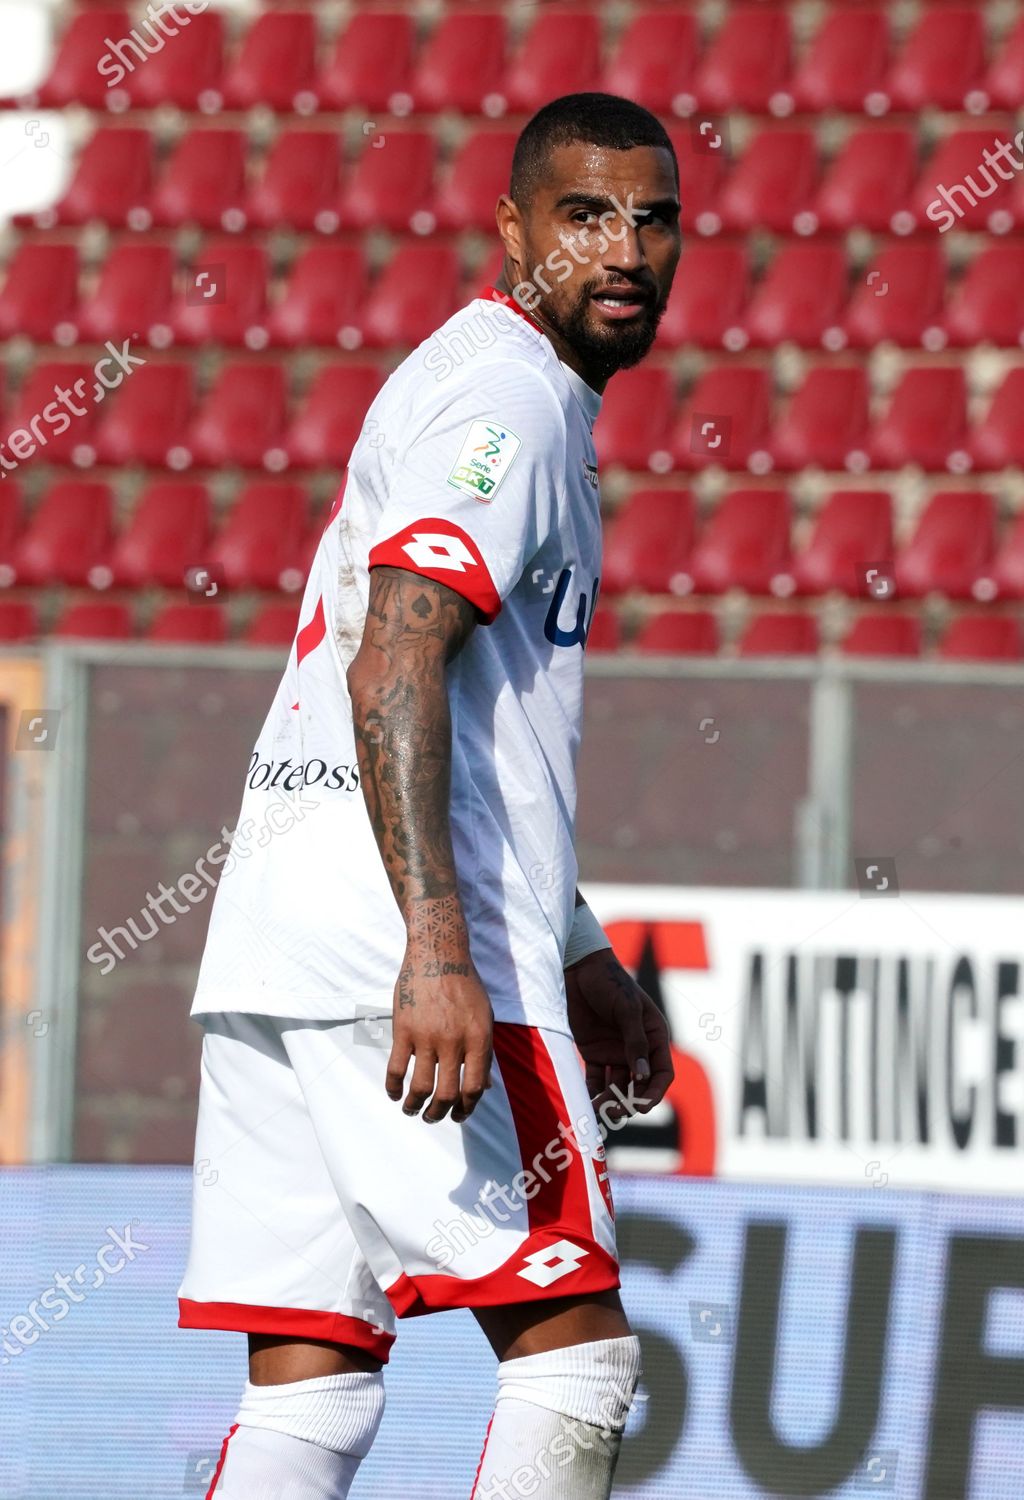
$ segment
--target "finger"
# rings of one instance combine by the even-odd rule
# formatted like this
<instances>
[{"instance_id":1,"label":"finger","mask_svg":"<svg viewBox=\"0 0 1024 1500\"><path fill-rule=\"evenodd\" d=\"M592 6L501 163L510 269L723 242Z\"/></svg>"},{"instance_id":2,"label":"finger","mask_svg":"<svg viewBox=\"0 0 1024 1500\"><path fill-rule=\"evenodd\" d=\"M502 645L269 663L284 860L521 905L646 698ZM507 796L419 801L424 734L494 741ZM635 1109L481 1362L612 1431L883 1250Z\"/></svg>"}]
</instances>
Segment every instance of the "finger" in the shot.
<instances>
[{"instance_id":1,"label":"finger","mask_svg":"<svg viewBox=\"0 0 1024 1500\"><path fill-rule=\"evenodd\" d=\"M484 1092L492 1086L491 1072L492 1060L492 1052L488 1050L468 1054L463 1067L460 1097L452 1111L452 1118L460 1124L472 1114Z\"/></svg>"},{"instance_id":2,"label":"finger","mask_svg":"<svg viewBox=\"0 0 1024 1500\"><path fill-rule=\"evenodd\" d=\"M645 1099L649 1101L638 1112L647 1113L662 1101L675 1076L670 1043L666 1031L663 1035L651 1038L652 1043L650 1057L652 1072L650 1079L642 1086Z\"/></svg>"},{"instance_id":3,"label":"finger","mask_svg":"<svg viewBox=\"0 0 1024 1500\"><path fill-rule=\"evenodd\" d=\"M421 1054L417 1054L412 1079L403 1106L403 1112L410 1116L417 1115L434 1090L436 1058L431 1051L426 1050Z\"/></svg>"},{"instance_id":4,"label":"finger","mask_svg":"<svg viewBox=\"0 0 1024 1500\"><path fill-rule=\"evenodd\" d=\"M633 1079L639 1084L644 1084L651 1074L648 1036L644 1024L644 1017L642 1005L630 1006L624 1029L625 1054Z\"/></svg>"},{"instance_id":5,"label":"finger","mask_svg":"<svg viewBox=\"0 0 1024 1500\"><path fill-rule=\"evenodd\" d=\"M385 1086L388 1096L395 1102L401 1100L405 1079L412 1053L411 1041L408 1037L400 1036L396 1031L388 1063Z\"/></svg>"},{"instance_id":6,"label":"finger","mask_svg":"<svg viewBox=\"0 0 1024 1500\"><path fill-rule=\"evenodd\" d=\"M588 1095L592 1100L605 1089L607 1081L607 1069L605 1063L587 1062L585 1069L586 1084Z\"/></svg>"},{"instance_id":7,"label":"finger","mask_svg":"<svg viewBox=\"0 0 1024 1500\"><path fill-rule=\"evenodd\" d=\"M428 1123L437 1123L447 1115L460 1098L460 1080L461 1060L459 1052L453 1051L448 1055L439 1059L437 1067L437 1081L433 1096L423 1113L422 1119Z\"/></svg>"}]
</instances>

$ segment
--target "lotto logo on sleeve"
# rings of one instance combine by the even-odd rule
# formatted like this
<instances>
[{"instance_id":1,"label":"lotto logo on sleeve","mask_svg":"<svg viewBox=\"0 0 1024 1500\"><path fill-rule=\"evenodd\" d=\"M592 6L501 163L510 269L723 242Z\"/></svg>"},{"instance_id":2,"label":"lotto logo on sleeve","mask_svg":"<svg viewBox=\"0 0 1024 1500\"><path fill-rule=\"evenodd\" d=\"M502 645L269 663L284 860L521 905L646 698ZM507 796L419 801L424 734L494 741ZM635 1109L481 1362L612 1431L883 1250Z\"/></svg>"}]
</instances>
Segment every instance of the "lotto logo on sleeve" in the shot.
<instances>
[{"instance_id":1,"label":"lotto logo on sleeve","mask_svg":"<svg viewBox=\"0 0 1024 1500\"><path fill-rule=\"evenodd\" d=\"M509 469L522 445L519 437L504 425L478 419L472 422L457 459L448 477L448 484L478 500L490 502Z\"/></svg>"}]
</instances>

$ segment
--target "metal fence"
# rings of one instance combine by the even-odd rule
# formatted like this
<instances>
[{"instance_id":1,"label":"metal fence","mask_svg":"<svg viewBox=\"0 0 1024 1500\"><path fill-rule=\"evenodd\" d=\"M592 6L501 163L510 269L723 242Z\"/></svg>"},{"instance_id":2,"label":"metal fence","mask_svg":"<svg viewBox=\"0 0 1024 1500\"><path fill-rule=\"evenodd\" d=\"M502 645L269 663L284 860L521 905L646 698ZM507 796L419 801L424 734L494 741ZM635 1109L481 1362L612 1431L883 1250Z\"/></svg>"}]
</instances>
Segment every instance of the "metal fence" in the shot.
<instances>
[{"instance_id":1,"label":"metal fence","mask_svg":"<svg viewBox=\"0 0 1024 1500\"><path fill-rule=\"evenodd\" d=\"M583 879L740 887L842 888L887 878L907 891L1018 893L1024 890L1024 669L970 665L801 660L680 660L618 656L591 660L580 778L578 845ZM31 1081L29 1159L178 1162L190 1160L200 1040L187 1012L207 922L209 891L150 935L136 935L149 895L172 886L235 823L245 765L283 664L281 652L231 648L108 647L67 643L44 649L45 768L35 975L41 1039L20 1042ZM113 943L123 956L110 968L103 956Z\"/></svg>"}]
</instances>

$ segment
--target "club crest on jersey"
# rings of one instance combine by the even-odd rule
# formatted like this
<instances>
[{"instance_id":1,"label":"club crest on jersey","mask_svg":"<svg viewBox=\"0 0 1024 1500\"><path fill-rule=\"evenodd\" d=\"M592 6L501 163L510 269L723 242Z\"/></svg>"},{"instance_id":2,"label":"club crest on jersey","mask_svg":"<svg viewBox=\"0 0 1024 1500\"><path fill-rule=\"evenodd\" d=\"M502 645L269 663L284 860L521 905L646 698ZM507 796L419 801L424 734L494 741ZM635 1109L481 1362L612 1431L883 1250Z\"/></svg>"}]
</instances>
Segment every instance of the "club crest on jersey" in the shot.
<instances>
[{"instance_id":1,"label":"club crest on jersey","mask_svg":"<svg viewBox=\"0 0 1024 1500\"><path fill-rule=\"evenodd\" d=\"M490 502L521 447L521 439L504 425L478 419L472 422L459 454L448 476L448 484L478 500Z\"/></svg>"}]
</instances>

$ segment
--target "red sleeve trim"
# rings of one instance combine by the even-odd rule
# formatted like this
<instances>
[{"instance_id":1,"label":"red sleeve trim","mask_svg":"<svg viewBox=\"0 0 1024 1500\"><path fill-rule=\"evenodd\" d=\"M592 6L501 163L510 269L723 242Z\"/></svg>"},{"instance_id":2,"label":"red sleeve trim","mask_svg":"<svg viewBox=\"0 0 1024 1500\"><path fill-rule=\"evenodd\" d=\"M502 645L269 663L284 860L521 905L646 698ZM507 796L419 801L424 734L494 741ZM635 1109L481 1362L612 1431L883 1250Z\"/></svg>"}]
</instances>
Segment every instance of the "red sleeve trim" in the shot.
<instances>
[{"instance_id":1,"label":"red sleeve trim","mask_svg":"<svg viewBox=\"0 0 1024 1500\"><path fill-rule=\"evenodd\" d=\"M492 623L501 610L501 600L479 548L473 539L459 526L446 518L428 517L408 525L391 537L375 545L369 553L368 568L385 565L401 568L444 584L468 600L478 610L486 624Z\"/></svg>"},{"instance_id":2,"label":"red sleeve trim","mask_svg":"<svg viewBox=\"0 0 1024 1500\"><path fill-rule=\"evenodd\" d=\"M349 1345L363 1350L386 1363L395 1335L359 1318L339 1313L309 1309L267 1307L258 1305L195 1301L179 1297L179 1327L251 1333L272 1333Z\"/></svg>"}]
</instances>

